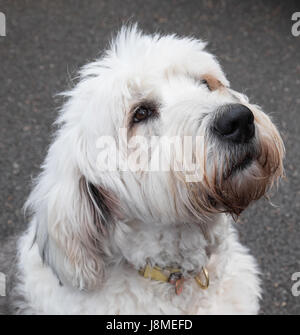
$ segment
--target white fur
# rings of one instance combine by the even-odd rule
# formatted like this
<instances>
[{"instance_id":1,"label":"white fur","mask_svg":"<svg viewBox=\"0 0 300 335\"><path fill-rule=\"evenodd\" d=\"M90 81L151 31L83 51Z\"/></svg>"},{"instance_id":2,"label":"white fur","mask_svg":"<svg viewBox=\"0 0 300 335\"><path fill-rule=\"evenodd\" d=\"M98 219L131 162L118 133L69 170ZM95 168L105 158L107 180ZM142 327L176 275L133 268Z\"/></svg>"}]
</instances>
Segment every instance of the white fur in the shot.
<instances>
[{"instance_id":1,"label":"white fur","mask_svg":"<svg viewBox=\"0 0 300 335\"><path fill-rule=\"evenodd\" d=\"M68 100L61 110L57 123L60 127L50 148L41 173L27 203L32 215L29 229L19 241L18 283L14 292L24 300L16 299L15 304L17 313L60 314L229 314L236 313L255 314L259 311L260 285L256 263L246 248L240 244L231 220L226 214L193 212L187 201L187 192L183 184L171 179L169 172L160 172L143 174L130 172L101 172L95 168L97 155L96 141L99 136L109 135L115 138L119 127L125 127L130 109L139 101L146 99L157 101L160 107L160 119L150 124L138 125L135 131L136 135L197 134L205 131L209 118L218 106L238 101L248 104L245 97L232 91L216 59L204 50L205 44L199 40L174 36L144 35L134 27L121 31L109 50L99 59L87 65L81 70L78 84L69 92L64 93ZM137 271L147 263L163 266L180 265L186 278L182 294L177 296L172 285L142 278ZM91 191L85 181L100 187L111 195L109 201L113 208L109 218L89 198ZM196 81L206 74L210 74L219 80L224 89L211 92ZM204 291L195 283L192 273L198 273L202 266L206 266L210 276L210 287ZM200 127L198 121L201 115L207 115ZM244 174L242 178L249 178L249 172Z\"/></svg>"},{"instance_id":2,"label":"white fur","mask_svg":"<svg viewBox=\"0 0 300 335\"><path fill-rule=\"evenodd\" d=\"M222 241L211 258L207 266L210 276L210 287L206 290L201 290L192 278L186 281L182 294L177 296L174 291L174 287L169 284L149 280L138 275L135 269L124 264L120 264L111 268L101 289L94 292L85 292L66 286L60 286L58 280L49 267L43 265L36 245L31 248L31 244L34 231L29 231L20 241L20 257L19 264L22 275L22 281L17 290L27 298L26 303L19 302L22 313L55 314L255 314L259 311L260 286L256 262L249 254L247 249L238 242L237 235L230 222L225 218L217 228L215 233L216 237Z\"/></svg>"}]
</instances>

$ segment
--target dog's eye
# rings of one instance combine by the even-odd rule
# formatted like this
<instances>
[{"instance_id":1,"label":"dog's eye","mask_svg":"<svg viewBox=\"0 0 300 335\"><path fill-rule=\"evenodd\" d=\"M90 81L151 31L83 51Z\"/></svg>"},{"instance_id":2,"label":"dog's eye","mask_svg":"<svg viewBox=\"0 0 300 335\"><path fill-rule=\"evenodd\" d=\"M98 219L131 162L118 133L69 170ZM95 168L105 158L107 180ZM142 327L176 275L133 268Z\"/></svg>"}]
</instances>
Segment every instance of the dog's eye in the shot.
<instances>
[{"instance_id":1,"label":"dog's eye","mask_svg":"<svg viewBox=\"0 0 300 335\"><path fill-rule=\"evenodd\" d=\"M201 82L201 84L206 85L206 86L210 91L211 89L207 80L206 79L202 79Z\"/></svg>"},{"instance_id":2,"label":"dog's eye","mask_svg":"<svg viewBox=\"0 0 300 335\"><path fill-rule=\"evenodd\" d=\"M153 113L153 110L149 107L145 106L141 105L143 106L140 106L135 110L133 118L133 122L137 123L145 120L150 117Z\"/></svg>"}]
</instances>

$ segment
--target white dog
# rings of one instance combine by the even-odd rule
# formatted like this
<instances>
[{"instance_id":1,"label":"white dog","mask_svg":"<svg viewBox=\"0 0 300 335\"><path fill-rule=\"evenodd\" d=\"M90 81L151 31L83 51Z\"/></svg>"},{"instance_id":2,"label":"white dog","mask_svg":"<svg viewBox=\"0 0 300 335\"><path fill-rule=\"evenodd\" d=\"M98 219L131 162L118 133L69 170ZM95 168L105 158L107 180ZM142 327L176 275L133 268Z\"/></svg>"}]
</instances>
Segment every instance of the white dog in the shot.
<instances>
[{"instance_id":1,"label":"white dog","mask_svg":"<svg viewBox=\"0 0 300 335\"><path fill-rule=\"evenodd\" d=\"M258 107L250 104L245 96L232 90L219 64L211 54L204 50L205 43L195 39L174 36L144 35L135 27L122 29L108 51L99 59L82 68L78 84L71 91L64 94L67 99L57 121L59 128L27 204L32 214L29 228L19 241L18 282L14 289L14 312L32 314L191 314L258 313L261 290L256 261L239 242L232 219L241 213L252 201L260 198L283 173L284 146L276 127ZM142 169L102 169L99 140L107 137L120 143L120 128L127 130L126 141L134 138L153 139L154 147L158 146L157 138L189 136L202 139L202 149L188 146L198 163L195 180L188 178L186 170L173 168L153 171ZM154 153L140 157L147 163L154 163ZM161 151L162 160L169 162L174 155ZM134 152L133 147L122 149L120 145L116 148L123 154Z\"/></svg>"}]
</instances>

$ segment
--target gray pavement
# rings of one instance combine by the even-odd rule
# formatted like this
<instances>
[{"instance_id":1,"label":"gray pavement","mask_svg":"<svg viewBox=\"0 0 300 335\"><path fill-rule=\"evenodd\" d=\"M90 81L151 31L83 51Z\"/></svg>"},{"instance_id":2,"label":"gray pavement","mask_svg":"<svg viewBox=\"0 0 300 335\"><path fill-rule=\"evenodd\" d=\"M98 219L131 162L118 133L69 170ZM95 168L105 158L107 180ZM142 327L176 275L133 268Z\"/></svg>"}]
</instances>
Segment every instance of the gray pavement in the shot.
<instances>
[{"instance_id":1,"label":"gray pavement","mask_svg":"<svg viewBox=\"0 0 300 335\"><path fill-rule=\"evenodd\" d=\"M113 32L124 23L136 20L145 31L175 32L181 35L192 35L209 41L209 50L216 54L229 78L233 88L246 93L252 101L258 103L272 116L282 133L286 146L286 178L273 198L273 208L266 200L261 200L246 211L237 224L242 240L256 257L263 273L264 291L261 314L300 314L300 297L294 297L291 293L291 274L300 270L300 228L299 224L300 210L300 178L299 174L300 154L299 144L300 108L300 37L293 37L291 33L291 14L300 10L300 1L213 1L151 0L70 1L46 0L32 1L0 0L0 11L6 13L7 25L7 36L0 39L0 249L9 237L25 229L26 221L23 216L22 207L30 189L31 179L36 176L49 144L53 130L52 125L60 102L53 95L70 86L71 79L79 67L96 56L107 43Z\"/></svg>"}]
</instances>

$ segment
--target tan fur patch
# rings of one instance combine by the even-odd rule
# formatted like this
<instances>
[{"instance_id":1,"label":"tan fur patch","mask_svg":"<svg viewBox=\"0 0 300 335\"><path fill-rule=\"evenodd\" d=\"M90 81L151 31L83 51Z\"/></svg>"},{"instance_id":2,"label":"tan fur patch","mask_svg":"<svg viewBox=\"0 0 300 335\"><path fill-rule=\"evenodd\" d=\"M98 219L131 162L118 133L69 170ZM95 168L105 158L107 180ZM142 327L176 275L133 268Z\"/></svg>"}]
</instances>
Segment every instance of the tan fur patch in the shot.
<instances>
[{"instance_id":1,"label":"tan fur patch","mask_svg":"<svg viewBox=\"0 0 300 335\"><path fill-rule=\"evenodd\" d=\"M210 90L213 91L224 87L224 85L218 79L213 76L209 74L206 74L202 76L203 81L204 80L206 80Z\"/></svg>"}]
</instances>

